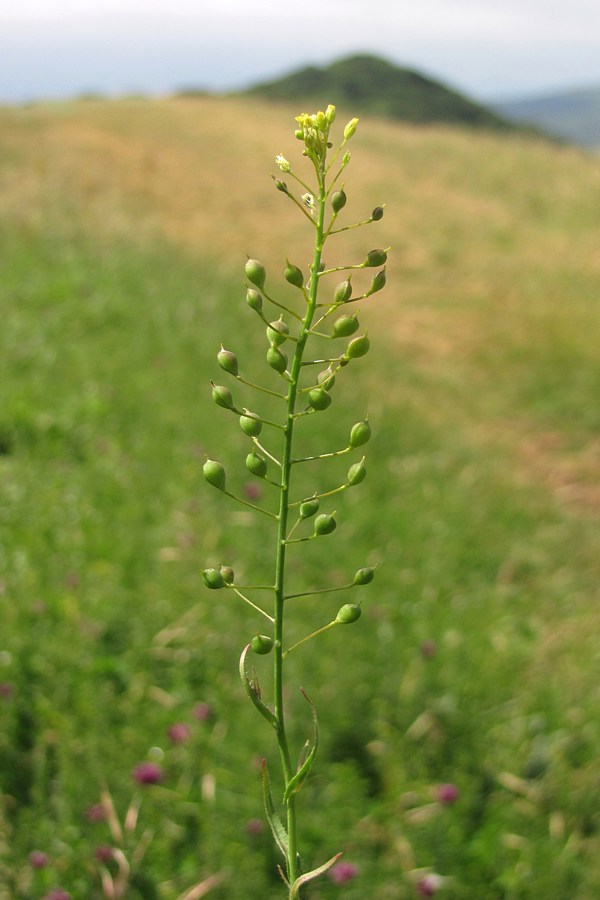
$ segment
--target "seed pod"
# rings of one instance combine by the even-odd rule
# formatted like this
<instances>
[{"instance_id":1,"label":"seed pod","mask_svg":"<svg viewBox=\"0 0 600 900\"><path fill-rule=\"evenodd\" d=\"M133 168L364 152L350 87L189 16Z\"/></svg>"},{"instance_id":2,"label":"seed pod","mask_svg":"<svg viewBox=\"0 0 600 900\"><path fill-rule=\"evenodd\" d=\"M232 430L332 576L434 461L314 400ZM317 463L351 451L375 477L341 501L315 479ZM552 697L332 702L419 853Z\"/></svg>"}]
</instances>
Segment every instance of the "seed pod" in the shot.
<instances>
[{"instance_id":1,"label":"seed pod","mask_svg":"<svg viewBox=\"0 0 600 900\"><path fill-rule=\"evenodd\" d=\"M367 443L371 436L371 429L367 418L362 421L355 424L351 429L349 447L353 449Z\"/></svg>"},{"instance_id":2,"label":"seed pod","mask_svg":"<svg viewBox=\"0 0 600 900\"><path fill-rule=\"evenodd\" d=\"M236 355L231 351L227 350L221 345L221 349L217 355L218 362L221 368L233 376L238 376L238 361Z\"/></svg>"},{"instance_id":3,"label":"seed pod","mask_svg":"<svg viewBox=\"0 0 600 900\"><path fill-rule=\"evenodd\" d=\"M289 329L286 323L281 319L270 323L266 330L267 338L272 346L278 346L284 343L289 333Z\"/></svg>"},{"instance_id":4,"label":"seed pod","mask_svg":"<svg viewBox=\"0 0 600 900\"><path fill-rule=\"evenodd\" d=\"M233 568L229 566L221 565L220 568L220 572L226 584L233 584L235 576Z\"/></svg>"},{"instance_id":5,"label":"seed pod","mask_svg":"<svg viewBox=\"0 0 600 900\"><path fill-rule=\"evenodd\" d=\"M311 390L308 394L308 404L314 409L320 411L325 410L331 404L332 400L331 395L323 388L319 387Z\"/></svg>"},{"instance_id":6,"label":"seed pod","mask_svg":"<svg viewBox=\"0 0 600 900\"><path fill-rule=\"evenodd\" d=\"M277 347L271 346L267 352L266 357L268 365L281 374L285 373L287 366L287 358Z\"/></svg>"},{"instance_id":7,"label":"seed pod","mask_svg":"<svg viewBox=\"0 0 600 900\"><path fill-rule=\"evenodd\" d=\"M256 414L246 411L246 413L239 418L240 426L244 433L249 436L254 437L258 436L262 429L262 423Z\"/></svg>"},{"instance_id":8,"label":"seed pod","mask_svg":"<svg viewBox=\"0 0 600 900\"><path fill-rule=\"evenodd\" d=\"M254 451L247 455L245 463L247 468L251 473L260 478L264 478L267 472L267 463L265 458L260 454L259 454Z\"/></svg>"},{"instance_id":9,"label":"seed pod","mask_svg":"<svg viewBox=\"0 0 600 900\"><path fill-rule=\"evenodd\" d=\"M324 370L318 374L317 379L318 384L324 388L330 390L334 387L335 381L335 376L331 368L327 368L329 369Z\"/></svg>"},{"instance_id":10,"label":"seed pod","mask_svg":"<svg viewBox=\"0 0 600 900\"><path fill-rule=\"evenodd\" d=\"M259 313L262 309L263 300L261 295L258 291L253 288L248 288L246 294L246 300L249 306Z\"/></svg>"},{"instance_id":11,"label":"seed pod","mask_svg":"<svg viewBox=\"0 0 600 900\"><path fill-rule=\"evenodd\" d=\"M280 179L274 177L274 182L276 189L286 194L290 193L288 187L286 183Z\"/></svg>"},{"instance_id":12,"label":"seed pod","mask_svg":"<svg viewBox=\"0 0 600 900\"><path fill-rule=\"evenodd\" d=\"M367 292L367 297L381 290L385 286L386 282L386 270L384 266L373 278L369 289Z\"/></svg>"},{"instance_id":13,"label":"seed pod","mask_svg":"<svg viewBox=\"0 0 600 900\"><path fill-rule=\"evenodd\" d=\"M352 340L346 349L345 356L350 359L355 359L363 356L369 351L370 343L366 334Z\"/></svg>"},{"instance_id":14,"label":"seed pod","mask_svg":"<svg viewBox=\"0 0 600 900\"><path fill-rule=\"evenodd\" d=\"M359 322L355 314L350 315L342 315L334 322L332 333L334 337L346 337L352 335L359 327Z\"/></svg>"},{"instance_id":15,"label":"seed pod","mask_svg":"<svg viewBox=\"0 0 600 900\"><path fill-rule=\"evenodd\" d=\"M318 499L314 498L310 498L302 502L299 509L299 514L301 519L309 518L316 514L319 508L320 504Z\"/></svg>"},{"instance_id":16,"label":"seed pod","mask_svg":"<svg viewBox=\"0 0 600 900\"><path fill-rule=\"evenodd\" d=\"M304 284L304 277L302 272L296 265L291 264L288 259L284 272L284 277L287 282L299 288L302 288Z\"/></svg>"},{"instance_id":17,"label":"seed pod","mask_svg":"<svg viewBox=\"0 0 600 900\"><path fill-rule=\"evenodd\" d=\"M364 263L364 267L376 267L384 265L387 259L387 252L382 249L374 249L369 252Z\"/></svg>"},{"instance_id":18,"label":"seed pod","mask_svg":"<svg viewBox=\"0 0 600 900\"><path fill-rule=\"evenodd\" d=\"M271 652L274 643L272 638L266 635L258 634L252 638L250 643L252 650L259 655L266 655Z\"/></svg>"},{"instance_id":19,"label":"seed pod","mask_svg":"<svg viewBox=\"0 0 600 900\"><path fill-rule=\"evenodd\" d=\"M211 589L220 589L225 587L226 582L220 570L215 568L208 568L203 571L203 580L207 587Z\"/></svg>"},{"instance_id":20,"label":"seed pod","mask_svg":"<svg viewBox=\"0 0 600 900\"><path fill-rule=\"evenodd\" d=\"M212 399L220 407L228 409L233 409L234 407L232 395L228 388L220 385L216 385L211 382L212 386Z\"/></svg>"},{"instance_id":21,"label":"seed pod","mask_svg":"<svg viewBox=\"0 0 600 900\"><path fill-rule=\"evenodd\" d=\"M315 520L314 527L314 534L319 536L329 534L335 530L337 526L337 523L333 515L324 513L318 516Z\"/></svg>"},{"instance_id":22,"label":"seed pod","mask_svg":"<svg viewBox=\"0 0 600 900\"><path fill-rule=\"evenodd\" d=\"M364 567L356 571L353 581L353 585L365 585L369 583L373 580L375 571L374 567Z\"/></svg>"},{"instance_id":23,"label":"seed pod","mask_svg":"<svg viewBox=\"0 0 600 900\"><path fill-rule=\"evenodd\" d=\"M213 460L207 459L203 466L203 475L208 482L219 490L225 490L226 480L225 470L221 464Z\"/></svg>"},{"instance_id":24,"label":"seed pod","mask_svg":"<svg viewBox=\"0 0 600 900\"><path fill-rule=\"evenodd\" d=\"M358 604L345 604L340 609L337 614L335 621L339 624L352 624L360 618L362 610Z\"/></svg>"},{"instance_id":25,"label":"seed pod","mask_svg":"<svg viewBox=\"0 0 600 900\"><path fill-rule=\"evenodd\" d=\"M352 294L352 286L349 279L338 284L334 290L333 301L336 304L341 304L348 301Z\"/></svg>"},{"instance_id":26,"label":"seed pod","mask_svg":"<svg viewBox=\"0 0 600 900\"><path fill-rule=\"evenodd\" d=\"M266 276L266 271L263 265L258 260L249 258L245 265L245 272L246 276L251 283L260 289L264 287Z\"/></svg>"},{"instance_id":27,"label":"seed pod","mask_svg":"<svg viewBox=\"0 0 600 900\"><path fill-rule=\"evenodd\" d=\"M377 221L381 220L384 214L384 210L383 207L377 207L372 210L371 219L373 221Z\"/></svg>"},{"instance_id":28,"label":"seed pod","mask_svg":"<svg viewBox=\"0 0 600 900\"><path fill-rule=\"evenodd\" d=\"M365 459L364 457L359 462L354 464L349 468L347 476L347 483L351 486L357 485L365 479L367 472L365 464Z\"/></svg>"},{"instance_id":29,"label":"seed pod","mask_svg":"<svg viewBox=\"0 0 600 900\"><path fill-rule=\"evenodd\" d=\"M332 207L335 213L337 213L343 209L347 201L347 197L343 189L334 193L331 198Z\"/></svg>"}]
</instances>

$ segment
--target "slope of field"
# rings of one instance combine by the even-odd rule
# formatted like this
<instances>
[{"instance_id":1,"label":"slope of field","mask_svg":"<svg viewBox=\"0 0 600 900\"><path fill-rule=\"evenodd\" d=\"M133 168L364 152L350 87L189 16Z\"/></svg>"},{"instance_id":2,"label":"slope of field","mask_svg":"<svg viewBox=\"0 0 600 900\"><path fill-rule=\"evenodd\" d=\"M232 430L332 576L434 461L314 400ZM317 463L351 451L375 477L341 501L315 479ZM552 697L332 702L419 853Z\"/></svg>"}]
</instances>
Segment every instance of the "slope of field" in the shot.
<instances>
[{"instance_id":1,"label":"slope of field","mask_svg":"<svg viewBox=\"0 0 600 900\"><path fill-rule=\"evenodd\" d=\"M550 134L569 141L580 146L596 149L600 147L600 87L595 86L581 89L510 100L493 104L494 108L501 114L516 122L533 124Z\"/></svg>"},{"instance_id":2,"label":"slope of field","mask_svg":"<svg viewBox=\"0 0 600 900\"><path fill-rule=\"evenodd\" d=\"M100 858L116 878L122 851L132 867L128 898L178 898L196 882L219 875L210 895L221 900L276 900L282 893L270 840L263 828L256 760L273 754L267 729L243 697L236 672L239 650L258 627L252 611L201 587L204 565L230 562L240 579L269 578L271 526L207 488L200 473L206 453L224 462L232 490L268 492L269 485L249 485L243 464L248 445L234 418L210 403L209 379L219 373L215 358L220 343L235 351L252 381L278 383L264 365L264 328L244 302L243 265L248 254L263 260L275 292L286 256L306 270L312 229L269 178L277 152L296 161L295 109L247 100L202 98L185 100L88 102L0 110L0 598L0 899L39 900L59 884L75 898L101 898ZM410 898L423 873L438 872L447 898L588 898L600 894L598 603L600 490L600 259L597 245L600 162L577 151L528 138L363 120L352 142L344 222L367 218L375 205L386 204L382 221L335 238L328 265L359 261L373 247L391 246L387 289L359 305L373 350L338 377L332 406L303 437L316 452L344 446L350 425L369 412L374 434L367 450L368 479L336 502L340 533L301 547L290 572L299 585L343 584L359 565L381 563L374 584L361 590L364 614L357 625L311 643L290 662L290 683L304 686L320 710L322 745L314 776L300 795L300 839L310 865L342 849L359 874L342 889L349 900ZM329 621L340 600L306 599L289 610L291 640ZM122 823L132 802L126 834L93 816L102 791L109 791ZM300 695L289 691L295 745L302 746L310 722ZM130 774L140 761L161 764L163 782L141 787ZM343 459L309 473L322 488L345 477ZM337 898L342 888L325 878L306 898ZM440 804L438 786L450 782L459 788L456 802ZM263 401L235 382L234 396L250 408ZM46 853L45 866L32 865L31 852Z\"/></svg>"}]
</instances>

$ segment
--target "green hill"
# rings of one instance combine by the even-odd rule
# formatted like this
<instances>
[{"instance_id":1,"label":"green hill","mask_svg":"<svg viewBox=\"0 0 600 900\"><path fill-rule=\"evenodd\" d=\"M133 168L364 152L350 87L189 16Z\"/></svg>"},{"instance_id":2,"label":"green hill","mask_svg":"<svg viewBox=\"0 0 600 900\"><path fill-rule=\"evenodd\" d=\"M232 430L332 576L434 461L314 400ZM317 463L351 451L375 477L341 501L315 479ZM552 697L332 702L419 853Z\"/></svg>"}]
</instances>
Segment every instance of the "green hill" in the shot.
<instances>
[{"instance_id":1,"label":"green hill","mask_svg":"<svg viewBox=\"0 0 600 900\"><path fill-rule=\"evenodd\" d=\"M348 106L361 115L368 114L416 123L442 122L497 129L510 129L514 127L499 115L442 84L414 70L397 66L390 62L372 55L357 55L334 62L325 68L309 66L272 81L256 85L247 90L248 94L278 101L301 101L307 104L323 105L330 102L340 106Z\"/></svg>"}]
</instances>

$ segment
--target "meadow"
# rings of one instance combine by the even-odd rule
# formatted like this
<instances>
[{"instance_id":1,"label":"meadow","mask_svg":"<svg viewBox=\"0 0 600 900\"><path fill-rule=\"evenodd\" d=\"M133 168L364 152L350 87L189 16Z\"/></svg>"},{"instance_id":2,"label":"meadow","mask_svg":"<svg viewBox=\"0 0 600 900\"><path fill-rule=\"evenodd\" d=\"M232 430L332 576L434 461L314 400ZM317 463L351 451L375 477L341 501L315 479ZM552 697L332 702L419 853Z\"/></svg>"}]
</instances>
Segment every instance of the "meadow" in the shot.
<instances>
[{"instance_id":1,"label":"meadow","mask_svg":"<svg viewBox=\"0 0 600 900\"><path fill-rule=\"evenodd\" d=\"M309 253L303 221L270 181L276 152L294 158L294 107L225 98L83 101L0 109L0 900L40 900L59 885L76 900L102 898L101 866L115 873L118 828L97 811L101 798L110 796L125 832L121 841L132 872L127 898L175 900L206 878L215 900L276 900L282 889L262 809L258 771L266 735L240 684L236 662L255 625L250 611L202 585L202 568L225 561L243 574L268 573L269 524L214 495L201 476L206 454L223 461L239 493L249 488L243 472L244 435L209 399L221 341L258 375L266 338L244 301L244 262L255 255L274 273ZM600 895L600 564L600 349L599 157L537 138L363 120L354 139L346 187L350 217L368 216L374 204L387 204L375 238L359 228L340 240L340 254L364 256L365 242L392 247L386 290L361 304L373 350L321 420L323 445L344 447L349 426L369 412L368 480L338 503L341 539L311 545L296 561L302 582L343 581L360 565L380 565L357 626L308 646L291 667L320 709L321 755L301 798L300 829L309 864L342 851L357 875L341 885L325 878L306 892L307 899L404 900L425 872L442 876L440 896L452 900L587 900ZM300 599L291 612L291 631L323 623L323 598ZM140 763L160 765L161 783L144 785ZM298 728L306 720L302 697L288 697Z\"/></svg>"}]
</instances>

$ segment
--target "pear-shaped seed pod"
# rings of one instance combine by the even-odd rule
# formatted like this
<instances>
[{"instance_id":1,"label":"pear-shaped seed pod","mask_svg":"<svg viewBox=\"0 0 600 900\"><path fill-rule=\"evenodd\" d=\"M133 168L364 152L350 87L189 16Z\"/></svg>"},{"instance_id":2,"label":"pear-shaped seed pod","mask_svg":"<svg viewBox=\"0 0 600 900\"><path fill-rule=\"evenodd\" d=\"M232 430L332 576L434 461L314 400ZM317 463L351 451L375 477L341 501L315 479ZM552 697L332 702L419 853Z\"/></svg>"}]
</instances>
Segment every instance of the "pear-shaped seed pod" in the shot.
<instances>
[{"instance_id":1,"label":"pear-shaped seed pod","mask_svg":"<svg viewBox=\"0 0 600 900\"><path fill-rule=\"evenodd\" d=\"M237 376L239 370L237 357L232 351L226 350L222 345L221 349L217 355L218 362L221 368L233 376Z\"/></svg>"},{"instance_id":2,"label":"pear-shaped seed pod","mask_svg":"<svg viewBox=\"0 0 600 900\"><path fill-rule=\"evenodd\" d=\"M205 585L211 589L219 589L225 587L226 582L220 570L215 568L208 568L203 571L203 578Z\"/></svg>"},{"instance_id":3,"label":"pear-shaped seed pod","mask_svg":"<svg viewBox=\"0 0 600 900\"><path fill-rule=\"evenodd\" d=\"M359 327L359 322L356 315L352 314L353 315L342 315L334 323L332 331L334 337L346 337L352 335Z\"/></svg>"},{"instance_id":4,"label":"pear-shaped seed pod","mask_svg":"<svg viewBox=\"0 0 600 900\"><path fill-rule=\"evenodd\" d=\"M245 463L247 468L251 473L260 478L264 478L267 472L267 463L265 458L260 454L259 454L254 451L247 455Z\"/></svg>"},{"instance_id":5,"label":"pear-shaped seed pod","mask_svg":"<svg viewBox=\"0 0 600 900\"><path fill-rule=\"evenodd\" d=\"M352 294L352 286L349 279L338 284L334 291L333 298L333 302L336 304L340 304L348 301Z\"/></svg>"},{"instance_id":6,"label":"pear-shaped seed pod","mask_svg":"<svg viewBox=\"0 0 600 900\"><path fill-rule=\"evenodd\" d=\"M308 394L308 404L314 409L320 411L327 409L332 401L331 395L323 388L319 387L311 390Z\"/></svg>"},{"instance_id":7,"label":"pear-shaped seed pod","mask_svg":"<svg viewBox=\"0 0 600 900\"><path fill-rule=\"evenodd\" d=\"M318 374L317 379L318 384L324 388L330 390L334 387L335 381L335 376L331 368L327 368L329 369L324 370Z\"/></svg>"},{"instance_id":8,"label":"pear-shaped seed pod","mask_svg":"<svg viewBox=\"0 0 600 900\"><path fill-rule=\"evenodd\" d=\"M349 468L347 478L347 483L352 486L358 485L360 483L365 479L367 472L364 456L363 459L357 463L354 464Z\"/></svg>"},{"instance_id":9,"label":"pear-shaped seed pod","mask_svg":"<svg viewBox=\"0 0 600 900\"><path fill-rule=\"evenodd\" d=\"M355 359L364 356L369 351L370 343L366 334L352 340L346 349L345 356L350 359Z\"/></svg>"},{"instance_id":10,"label":"pear-shaped seed pod","mask_svg":"<svg viewBox=\"0 0 600 900\"><path fill-rule=\"evenodd\" d=\"M365 267L376 267L384 265L387 259L387 252L382 249L374 249L369 252L364 263Z\"/></svg>"},{"instance_id":11,"label":"pear-shaped seed pod","mask_svg":"<svg viewBox=\"0 0 600 900\"><path fill-rule=\"evenodd\" d=\"M212 383L212 399L217 405L223 408L230 409L234 409L233 399L232 395L228 388Z\"/></svg>"},{"instance_id":12,"label":"pear-shaped seed pod","mask_svg":"<svg viewBox=\"0 0 600 900\"><path fill-rule=\"evenodd\" d=\"M341 607L336 616L335 623L342 624L352 624L360 618L361 614L361 607L357 604L346 604Z\"/></svg>"},{"instance_id":13,"label":"pear-shaped seed pod","mask_svg":"<svg viewBox=\"0 0 600 900\"><path fill-rule=\"evenodd\" d=\"M271 652L274 644L273 639L269 636L260 634L256 634L252 639L250 643L252 650L259 655L266 655Z\"/></svg>"},{"instance_id":14,"label":"pear-shaped seed pod","mask_svg":"<svg viewBox=\"0 0 600 900\"><path fill-rule=\"evenodd\" d=\"M367 443L371 436L371 429L368 420L366 419L355 424L351 429L349 446L353 449L366 443Z\"/></svg>"},{"instance_id":15,"label":"pear-shaped seed pod","mask_svg":"<svg viewBox=\"0 0 600 900\"><path fill-rule=\"evenodd\" d=\"M301 503L299 510L299 514L301 519L309 518L316 514L319 508L320 504L318 499L314 498L309 498Z\"/></svg>"},{"instance_id":16,"label":"pear-shaped seed pod","mask_svg":"<svg viewBox=\"0 0 600 900\"><path fill-rule=\"evenodd\" d=\"M337 522L332 514L322 513L315 519L314 530L315 535L324 535L329 534L335 530L337 526Z\"/></svg>"},{"instance_id":17,"label":"pear-shaped seed pod","mask_svg":"<svg viewBox=\"0 0 600 900\"><path fill-rule=\"evenodd\" d=\"M278 346L282 344L286 341L289 334L289 328L285 322L281 319L279 319L270 323L266 330L267 338L272 346Z\"/></svg>"},{"instance_id":18,"label":"pear-shaped seed pod","mask_svg":"<svg viewBox=\"0 0 600 900\"><path fill-rule=\"evenodd\" d=\"M253 288L248 288L246 294L246 300L248 305L253 309L258 312L262 311L263 299L259 292Z\"/></svg>"},{"instance_id":19,"label":"pear-shaped seed pod","mask_svg":"<svg viewBox=\"0 0 600 900\"><path fill-rule=\"evenodd\" d=\"M384 266L373 278L367 294L369 296L379 291L385 287L386 281L386 270Z\"/></svg>"},{"instance_id":20,"label":"pear-shaped seed pod","mask_svg":"<svg viewBox=\"0 0 600 900\"><path fill-rule=\"evenodd\" d=\"M258 260L249 258L246 263L245 268L245 272L246 276L251 283L260 289L264 287L266 276L266 271L263 265Z\"/></svg>"},{"instance_id":21,"label":"pear-shaped seed pod","mask_svg":"<svg viewBox=\"0 0 600 900\"><path fill-rule=\"evenodd\" d=\"M383 207L375 207L372 212L371 217L371 221L377 221L381 220L384 214L384 210Z\"/></svg>"},{"instance_id":22,"label":"pear-shaped seed pod","mask_svg":"<svg viewBox=\"0 0 600 900\"><path fill-rule=\"evenodd\" d=\"M369 583L373 580L375 572L374 567L364 567L356 571L353 581L353 585L365 585Z\"/></svg>"},{"instance_id":23,"label":"pear-shaped seed pod","mask_svg":"<svg viewBox=\"0 0 600 900\"><path fill-rule=\"evenodd\" d=\"M284 273L285 280L289 283L298 288L302 288L304 284L304 276L301 270L296 266L287 261Z\"/></svg>"},{"instance_id":24,"label":"pear-shaped seed pod","mask_svg":"<svg viewBox=\"0 0 600 900\"><path fill-rule=\"evenodd\" d=\"M203 474L207 482L208 482L219 490L225 490L226 480L225 470L221 464L213 460L207 459L203 466Z\"/></svg>"},{"instance_id":25,"label":"pear-shaped seed pod","mask_svg":"<svg viewBox=\"0 0 600 900\"><path fill-rule=\"evenodd\" d=\"M334 212L338 213L346 205L347 199L345 192L343 190L339 190L332 195L331 200L332 205Z\"/></svg>"},{"instance_id":26,"label":"pear-shaped seed pod","mask_svg":"<svg viewBox=\"0 0 600 900\"><path fill-rule=\"evenodd\" d=\"M221 565L220 568L220 572L226 584L233 584L234 582L235 576L233 568L229 566Z\"/></svg>"},{"instance_id":27,"label":"pear-shaped seed pod","mask_svg":"<svg viewBox=\"0 0 600 900\"><path fill-rule=\"evenodd\" d=\"M262 422L256 414L248 411L243 415L239 419L241 430L248 436L255 437L261 433L262 427Z\"/></svg>"},{"instance_id":28,"label":"pear-shaped seed pod","mask_svg":"<svg viewBox=\"0 0 600 900\"><path fill-rule=\"evenodd\" d=\"M270 346L267 352L266 357L268 365L276 371L282 374L287 370L287 357L276 347Z\"/></svg>"}]
</instances>

